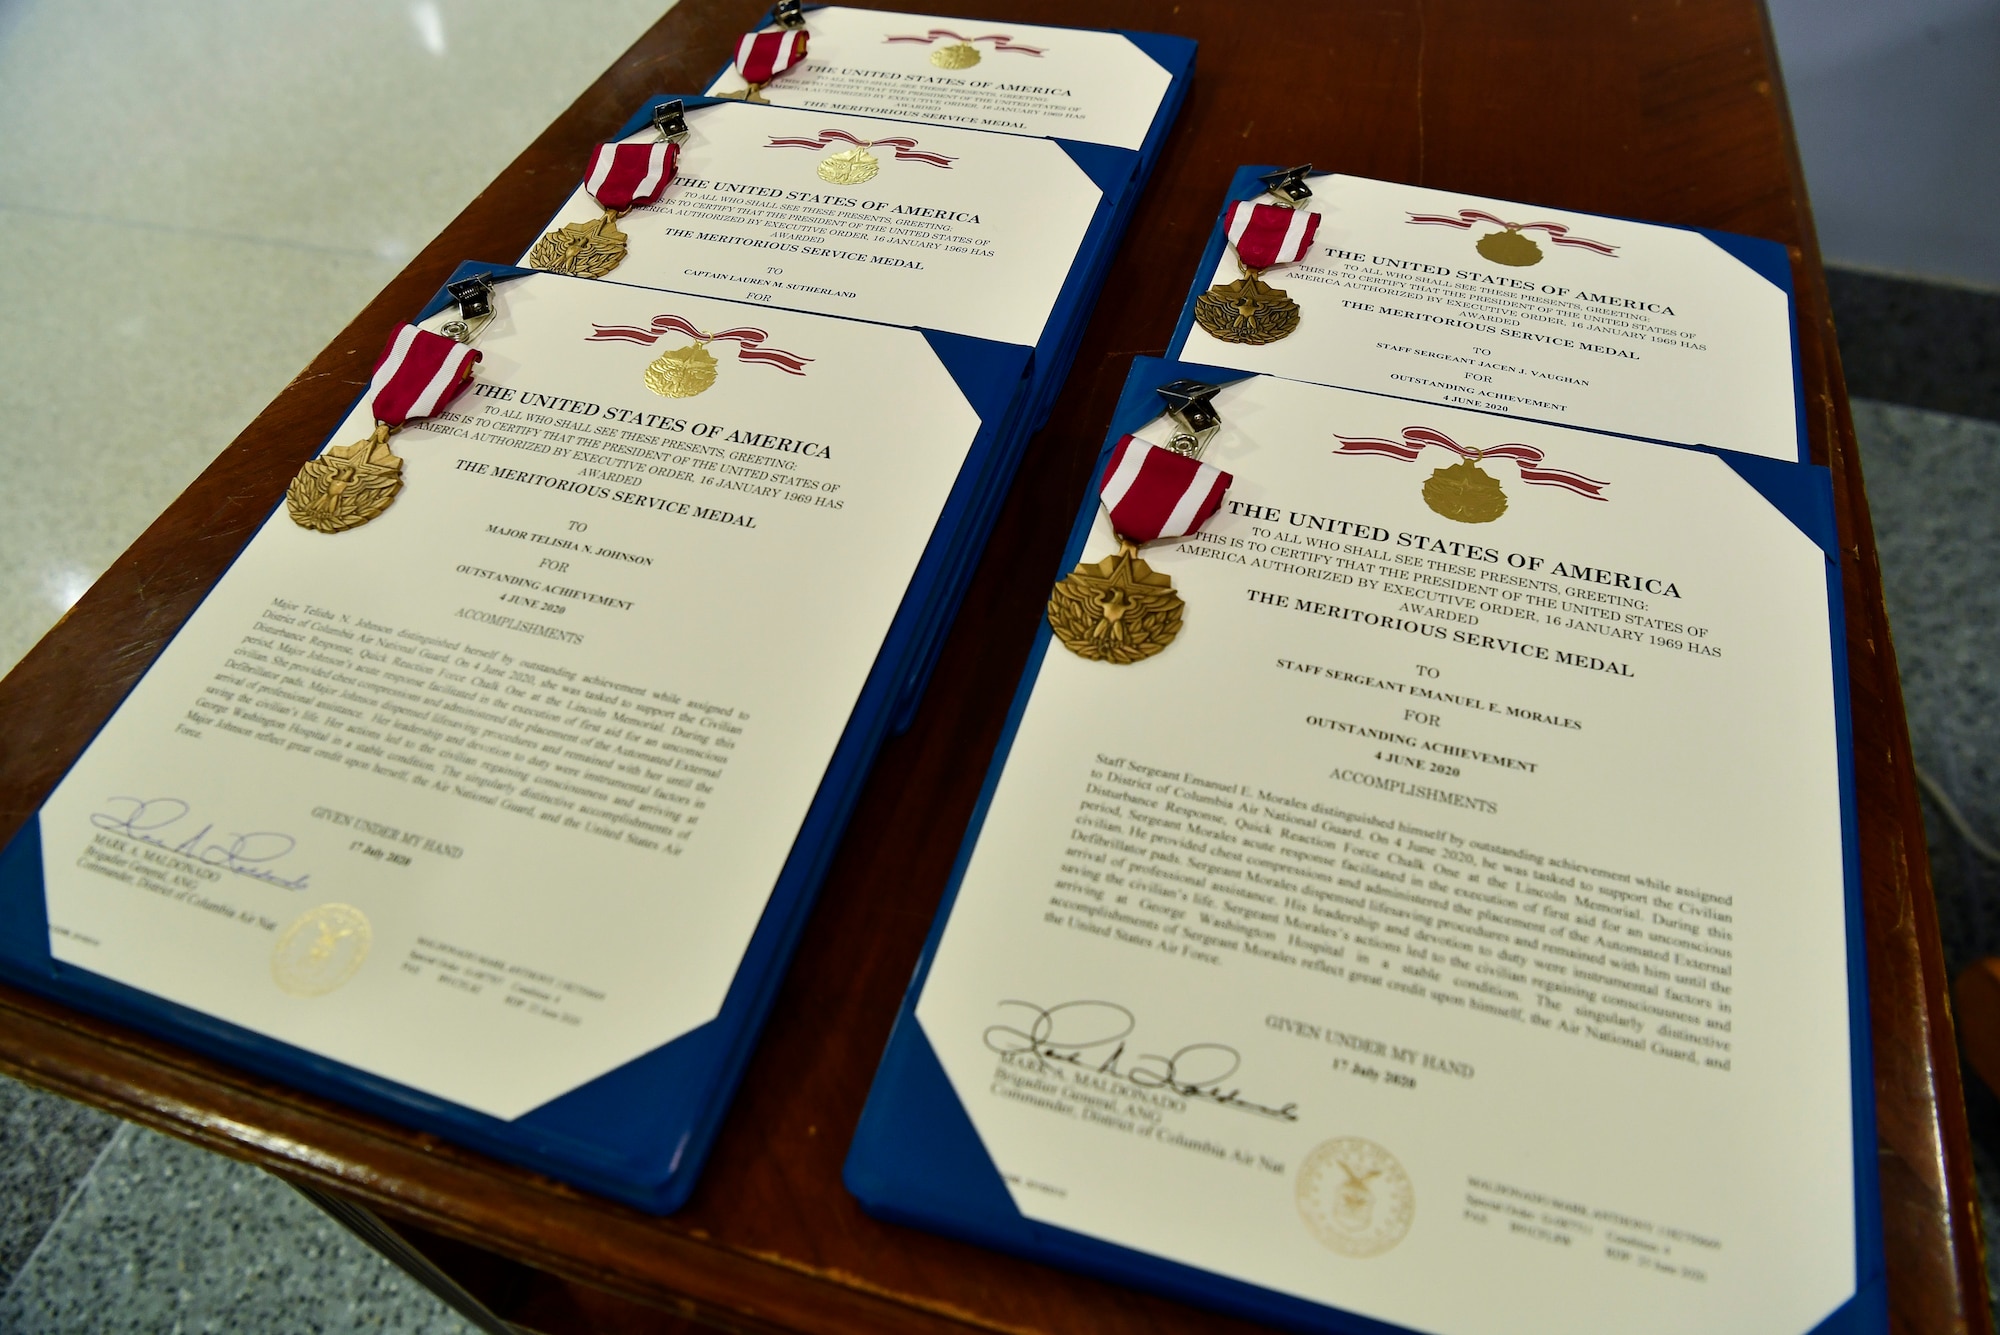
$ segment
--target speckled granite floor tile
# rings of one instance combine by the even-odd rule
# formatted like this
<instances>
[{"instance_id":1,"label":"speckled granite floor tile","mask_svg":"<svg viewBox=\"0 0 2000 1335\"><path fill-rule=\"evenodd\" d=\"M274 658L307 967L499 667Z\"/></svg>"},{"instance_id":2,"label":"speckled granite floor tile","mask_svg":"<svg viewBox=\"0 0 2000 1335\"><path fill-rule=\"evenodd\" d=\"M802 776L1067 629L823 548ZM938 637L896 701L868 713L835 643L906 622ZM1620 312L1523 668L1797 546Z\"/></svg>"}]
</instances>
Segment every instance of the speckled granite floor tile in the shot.
<instances>
[{"instance_id":1,"label":"speckled granite floor tile","mask_svg":"<svg viewBox=\"0 0 2000 1335\"><path fill-rule=\"evenodd\" d=\"M1857 399L1853 405L1883 567L1885 590L1917 762L1945 787L1974 828L2000 840L2000 424ZM1974 957L2000 953L2000 868L1983 862L1930 810L1931 849L1948 961L1954 974Z\"/></svg>"},{"instance_id":2,"label":"speckled granite floor tile","mask_svg":"<svg viewBox=\"0 0 2000 1335\"><path fill-rule=\"evenodd\" d=\"M0 1291L11 1283L120 1125L116 1118L0 1076Z\"/></svg>"},{"instance_id":3,"label":"speckled granite floor tile","mask_svg":"<svg viewBox=\"0 0 2000 1335\"><path fill-rule=\"evenodd\" d=\"M1990 842L2000 842L2000 424L1857 399L1853 404L1916 761L1942 785L1975 829ZM2000 866L1980 860L1927 800L1927 836L1947 965L1953 976L1974 958L2000 953ZM1988 1238L2000 1236L2000 1100L1968 1072L1967 1099ZM2000 1249L1988 1249L1989 1284L2000 1308Z\"/></svg>"},{"instance_id":4,"label":"speckled granite floor tile","mask_svg":"<svg viewBox=\"0 0 2000 1335\"><path fill-rule=\"evenodd\" d=\"M438 1300L279 1181L254 1169L128 1124L115 1135L67 1210L0 1299L0 1330L15 1335L209 1335L222 1332L284 1332L288 1335L354 1335L395 1332L407 1335L471 1335L472 1329Z\"/></svg>"}]
</instances>

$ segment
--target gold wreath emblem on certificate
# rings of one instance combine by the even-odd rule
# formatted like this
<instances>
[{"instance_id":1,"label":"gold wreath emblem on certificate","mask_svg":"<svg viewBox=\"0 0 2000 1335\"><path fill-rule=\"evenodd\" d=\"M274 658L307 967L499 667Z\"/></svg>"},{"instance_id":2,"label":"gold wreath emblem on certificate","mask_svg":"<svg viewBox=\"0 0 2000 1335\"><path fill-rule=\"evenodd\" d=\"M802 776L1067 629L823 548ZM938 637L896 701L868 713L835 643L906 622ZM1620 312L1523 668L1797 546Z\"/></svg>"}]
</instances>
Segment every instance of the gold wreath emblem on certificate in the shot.
<instances>
[{"instance_id":1,"label":"gold wreath emblem on certificate","mask_svg":"<svg viewBox=\"0 0 2000 1335\"><path fill-rule=\"evenodd\" d=\"M1120 538L1120 551L1097 562L1084 562L1054 587L1046 612L1053 632L1074 654L1096 661L1127 665L1158 653L1174 640L1180 628L1184 606L1168 576L1155 572L1137 555L1136 545Z\"/></svg>"},{"instance_id":2,"label":"gold wreath emblem on certificate","mask_svg":"<svg viewBox=\"0 0 2000 1335\"><path fill-rule=\"evenodd\" d=\"M1532 238L1522 235L1518 229L1510 228L1503 231L1490 233L1480 238L1476 244L1477 251L1485 258L1499 264L1514 267L1533 266L1543 258L1543 251Z\"/></svg>"},{"instance_id":3,"label":"gold wreath emblem on certificate","mask_svg":"<svg viewBox=\"0 0 2000 1335\"><path fill-rule=\"evenodd\" d=\"M387 442L391 429L386 423L378 423L371 437L350 445L333 447L304 465L286 489L288 515L301 527L330 534L357 527L380 515L390 505L402 487L402 459L389 450Z\"/></svg>"},{"instance_id":4,"label":"gold wreath emblem on certificate","mask_svg":"<svg viewBox=\"0 0 2000 1335\"><path fill-rule=\"evenodd\" d=\"M1295 1199L1301 1218L1316 1239L1331 1250L1356 1259L1377 1256L1395 1247L1407 1234L1415 1219L1414 1187L1402 1166L1388 1150L1361 1137L1341 1137L1321 1143L1302 1160L1295 1186Z\"/></svg>"},{"instance_id":5,"label":"gold wreath emblem on certificate","mask_svg":"<svg viewBox=\"0 0 2000 1335\"><path fill-rule=\"evenodd\" d=\"M1282 290L1264 283L1256 272L1246 270L1244 277L1227 285L1218 284L1196 298L1195 321L1218 341L1259 346L1283 339L1299 326L1301 315L1299 307Z\"/></svg>"},{"instance_id":6,"label":"gold wreath emblem on certificate","mask_svg":"<svg viewBox=\"0 0 2000 1335\"><path fill-rule=\"evenodd\" d=\"M1508 508L1508 500L1499 482L1479 468L1474 460L1464 460L1457 464L1436 470L1423 485L1423 496L1430 509L1444 517L1463 523L1484 523L1498 519Z\"/></svg>"},{"instance_id":7,"label":"gold wreath emblem on certificate","mask_svg":"<svg viewBox=\"0 0 2000 1335\"><path fill-rule=\"evenodd\" d=\"M307 911L282 932L272 952L271 969L275 984L290 995L306 997L325 995L345 984L362 966L372 941L372 928L363 912L347 904L327 903Z\"/></svg>"},{"instance_id":8,"label":"gold wreath emblem on certificate","mask_svg":"<svg viewBox=\"0 0 2000 1335\"><path fill-rule=\"evenodd\" d=\"M937 68L954 70L968 68L980 63L981 54L974 46L963 42L957 42L933 50L929 57L930 63Z\"/></svg>"},{"instance_id":9,"label":"gold wreath emblem on certificate","mask_svg":"<svg viewBox=\"0 0 2000 1335\"><path fill-rule=\"evenodd\" d=\"M598 278L618 267L627 254L627 236L616 227L617 211L606 210L601 218L566 225L543 236L532 249L528 258L529 267L556 273L585 278Z\"/></svg>"},{"instance_id":10,"label":"gold wreath emblem on certificate","mask_svg":"<svg viewBox=\"0 0 2000 1335\"><path fill-rule=\"evenodd\" d=\"M822 179L835 185L859 185L875 177L880 169L879 160L869 153L866 146L858 145L829 156L820 163L816 173Z\"/></svg>"},{"instance_id":11,"label":"gold wreath emblem on certificate","mask_svg":"<svg viewBox=\"0 0 2000 1335\"><path fill-rule=\"evenodd\" d=\"M646 386L655 393L669 398L684 398L698 395L714 384L717 378L717 360L702 343L696 343L683 348L666 351L647 366L644 377Z\"/></svg>"}]
</instances>

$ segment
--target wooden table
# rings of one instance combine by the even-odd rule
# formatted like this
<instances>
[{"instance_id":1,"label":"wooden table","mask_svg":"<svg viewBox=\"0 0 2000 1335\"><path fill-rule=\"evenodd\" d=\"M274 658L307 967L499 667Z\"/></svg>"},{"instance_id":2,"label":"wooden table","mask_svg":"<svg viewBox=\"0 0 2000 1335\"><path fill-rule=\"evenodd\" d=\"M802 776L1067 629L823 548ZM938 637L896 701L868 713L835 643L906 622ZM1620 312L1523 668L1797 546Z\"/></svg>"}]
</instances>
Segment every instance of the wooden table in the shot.
<instances>
[{"instance_id":1,"label":"wooden table","mask_svg":"<svg viewBox=\"0 0 2000 1335\"><path fill-rule=\"evenodd\" d=\"M1247 1329L1196 1310L865 1218L838 1182L841 1163L895 1008L939 897L1130 355L1163 350L1231 170L1240 163L1313 161L1323 168L1583 210L1732 229L1791 246L1814 459L1832 466L1842 534L1888 1263L1898 1331L1990 1331L1967 1130L1912 765L1874 543L1813 228L1767 24L1755 0L1310 0L1295 4L1223 0L942 0L935 8L1046 22L1164 29L1200 39L1196 84L1116 264L1050 426L1033 441L914 730L889 745L864 796L763 1041L691 1206L657 1220L17 993L0 991L0 1068L376 1210L505 1317L542 1330L678 1330L688 1317L736 1329L831 1332L1090 1331L1102 1335ZM461 258L504 260L521 252L572 187L588 149L653 92L698 90L765 0L683 0L504 172L259 416L0 686L0 833L22 823L277 501L289 476L343 414L392 323L413 313Z\"/></svg>"}]
</instances>

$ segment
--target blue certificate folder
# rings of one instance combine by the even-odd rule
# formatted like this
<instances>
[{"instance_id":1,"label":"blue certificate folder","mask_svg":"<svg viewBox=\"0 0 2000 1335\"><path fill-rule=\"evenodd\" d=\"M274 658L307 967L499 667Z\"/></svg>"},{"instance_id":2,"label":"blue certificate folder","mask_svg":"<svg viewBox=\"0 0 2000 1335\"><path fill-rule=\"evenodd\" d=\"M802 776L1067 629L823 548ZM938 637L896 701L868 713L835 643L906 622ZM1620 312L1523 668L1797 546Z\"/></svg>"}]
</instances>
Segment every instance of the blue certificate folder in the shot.
<instances>
[{"instance_id":1,"label":"blue certificate folder","mask_svg":"<svg viewBox=\"0 0 2000 1335\"><path fill-rule=\"evenodd\" d=\"M894 1025L844 1167L847 1188L874 1215L1310 1335L1389 1335L1401 1328L1029 1219L1019 1211L915 1016L917 1004L1053 635L1045 620L1040 627L940 908ZM1875 1147L1874 1108L1852 761L1852 739L1837 538L1830 475L1825 468L1712 450L1825 553L1844 859L1854 1178L1856 1189L1856 1292L1809 1335L1882 1335L1888 1327ZM1183 377L1224 385L1249 377L1240 371L1141 356L1134 362L1093 476L1101 474L1117 441L1160 415L1155 386ZM1080 560L1099 505L1093 486L1079 511L1059 569L1066 572Z\"/></svg>"},{"instance_id":2,"label":"blue certificate folder","mask_svg":"<svg viewBox=\"0 0 2000 1335\"><path fill-rule=\"evenodd\" d=\"M1675 227L1700 234L1785 294L1788 312L1797 462L1810 461L1800 354L1796 298L1787 247L1771 240L1713 229L1627 219L1658 227ZM1233 177L1197 271L1197 279L1189 291L1167 351L1169 358L1183 356L1194 321L1196 299L1207 287L1207 277L1213 274L1227 244L1224 223L1230 204L1259 198L1267 192L1259 177L1281 169L1266 165L1241 166ZM1339 387L1358 388L1342 383L1338 367L1328 367L1323 383ZM1574 427L1579 424L1522 416L1518 418ZM1450 405L1470 411L1485 411L1467 404ZM1700 442L1662 441L1671 444L1696 444Z\"/></svg>"},{"instance_id":3,"label":"blue certificate folder","mask_svg":"<svg viewBox=\"0 0 2000 1335\"><path fill-rule=\"evenodd\" d=\"M30 818L0 853L0 979L267 1076L656 1213L671 1213L688 1199L889 723L896 700L938 601L946 595L961 529L983 513L978 501L995 459L1017 431L1025 395L1028 350L948 333L924 333L982 423L715 1019L513 1121L502 1121L168 1002L51 958L45 909L39 818ZM465 263L452 279L484 272L503 282L533 270ZM441 290L419 318L444 310L450 302Z\"/></svg>"}]
</instances>

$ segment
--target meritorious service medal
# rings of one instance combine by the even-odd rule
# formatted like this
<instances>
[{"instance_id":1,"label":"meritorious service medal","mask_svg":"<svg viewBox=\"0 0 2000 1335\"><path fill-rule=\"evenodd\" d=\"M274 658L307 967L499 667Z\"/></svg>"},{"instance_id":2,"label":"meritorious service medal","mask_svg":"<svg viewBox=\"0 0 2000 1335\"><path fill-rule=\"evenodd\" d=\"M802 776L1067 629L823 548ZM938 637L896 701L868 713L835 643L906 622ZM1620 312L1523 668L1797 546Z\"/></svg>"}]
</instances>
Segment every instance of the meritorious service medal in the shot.
<instances>
[{"instance_id":1,"label":"meritorious service medal","mask_svg":"<svg viewBox=\"0 0 2000 1335\"><path fill-rule=\"evenodd\" d=\"M478 279L485 296L461 298L461 318L452 325L462 337L426 331L405 323L392 334L373 372L366 398L376 425L370 437L349 445L332 447L305 464L286 488L288 514L299 526L330 534L358 527L383 513L403 487L402 459L389 449L388 438L410 420L426 418L441 410L469 385L481 353L465 344L491 314L489 285Z\"/></svg>"},{"instance_id":2,"label":"meritorious service medal","mask_svg":"<svg viewBox=\"0 0 2000 1335\"><path fill-rule=\"evenodd\" d=\"M772 30L747 33L739 41L734 62L739 75L747 85L743 92L728 95L748 102L769 103L762 95L763 88L778 76L802 63L806 57L809 34L805 27L801 0L784 0L775 7L774 16L778 26Z\"/></svg>"},{"instance_id":3,"label":"meritorious service medal","mask_svg":"<svg viewBox=\"0 0 2000 1335\"><path fill-rule=\"evenodd\" d=\"M568 224L542 236L528 256L529 267L584 278L598 278L614 270L627 255L627 238L616 223L629 210L658 202L674 179L680 144L687 136L682 103L675 100L656 109L653 120L660 137L654 142L601 143L593 153L585 184L586 190L604 211L601 218Z\"/></svg>"},{"instance_id":4,"label":"meritorious service medal","mask_svg":"<svg viewBox=\"0 0 2000 1335\"><path fill-rule=\"evenodd\" d=\"M1232 204L1224 218L1228 240L1235 248L1242 277L1234 283L1216 285L1196 298L1194 319L1209 335L1223 342L1261 346L1287 337L1300 324L1300 308L1281 290L1262 281L1262 273L1275 264L1296 262L1311 245L1321 216L1301 206L1312 195L1303 178L1312 170L1308 164L1260 178L1278 203L1243 201Z\"/></svg>"},{"instance_id":5,"label":"meritorious service medal","mask_svg":"<svg viewBox=\"0 0 2000 1335\"><path fill-rule=\"evenodd\" d=\"M718 360L708 348L711 343L735 343L739 362L770 366L799 377L813 359L764 345L770 334L757 327L740 327L707 333L677 314L656 315L647 327L594 324L587 341L624 341L650 346L670 332L694 339L693 344L664 351L645 369L644 382L649 390L664 397L681 398L696 396L712 386L718 378Z\"/></svg>"},{"instance_id":6,"label":"meritorious service medal","mask_svg":"<svg viewBox=\"0 0 2000 1335\"><path fill-rule=\"evenodd\" d=\"M1342 455L1372 454L1414 463L1428 447L1440 447L1458 456L1458 462L1435 470L1422 486L1424 502L1436 513L1455 522L1472 524L1496 521L1506 512L1509 502L1499 481L1479 467L1483 460L1512 461L1517 467L1521 481L1528 485L1558 487L1595 501L1609 499L1601 494L1608 484L1565 470L1545 466L1545 453L1537 447L1521 443L1509 443L1478 449L1463 446L1439 430L1421 426L1404 427L1401 440L1335 435L1340 442L1334 453Z\"/></svg>"},{"instance_id":7,"label":"meritorious service medal","mask_svg":"<svg viewBox=\"0 0 2000 1335\"><path fill-rule=\"evenodd\" d=\"M1232 481L1231 475L1199 460L1199 453L1221 424L1209 402L1218 388L1191 381L1177 381L1160 388L1178 430L1165 448L1127 434L1114 448L1099 485L1099 496L1119 543L1119 551L1096 562L1084 561L1054 587L1046 611L1053 632L1069 650L1084 658L1121 665L1137 662L1162 651L1179 633L1184 606L1168 577L1153 570L1137 553L1141 543L1193 534L1215 513Z\"/></svg>"}]
</instances>

